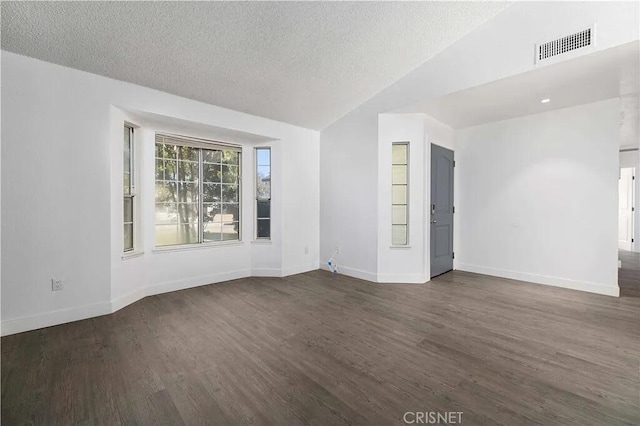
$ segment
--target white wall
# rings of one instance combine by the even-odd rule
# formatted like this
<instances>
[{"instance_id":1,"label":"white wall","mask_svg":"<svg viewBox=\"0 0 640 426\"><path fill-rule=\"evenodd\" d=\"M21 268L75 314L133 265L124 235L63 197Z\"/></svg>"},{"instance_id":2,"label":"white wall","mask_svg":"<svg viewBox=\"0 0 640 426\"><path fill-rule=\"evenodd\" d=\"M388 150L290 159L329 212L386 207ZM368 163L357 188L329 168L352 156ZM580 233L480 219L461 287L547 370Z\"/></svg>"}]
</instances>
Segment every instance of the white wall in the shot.
<instances>
[{"instance_id":1,"label":"white wall","mask_svg":"<svg viewBox=\"0 0 640 426\"><path fill-rule=\"evenodd\" d=\"M319 133L313 131L209 105L138 86L51 64L3 51L2 56L2 255L2 333L7 334L107 313L146 295L253 274L282 275L314 269L318 264L319 158ZM159 253L153 251L153 225L150 207L153 202L153 126L143 127L140 133L142 162L143 240L144 256L122 260L121 141L123 120L130 111L140 111L194 123L194 135L216 128L259 135L273 147L274 220L271 244L252 244L253 226L253 144L241 141L244 151L243 242L229 246ZM51 277L64 279L64 291L51 292Z\"/></svg>"},{"instance_id":2,"label":"white wall","mask_svg":"<svg viewBox=\"0 0 640 426\"><path fill-rule=\"evenodd\" d=\"M320 257L323 263L332 255L336 245L342 248L337 260L342 273L376 281L378 265L385 265L388 261L378 258L386 242L378 240L378 235L385 232L381 227L386 225L380 215L382 203L378 189L382 179L378 167L385 162L379 155L378 116L427 99L434 98L531 70L535 67L533 53L535 43L552 39L589 26L595 22L597 26L597 43L593 50L601 50L638 39L640 30L639 4L634 2L517 2L430 60L370 99L322 131L320 148L321 166L320 182L321 202L320 228L321 232Z\"/></svg>"},{"instance_id":3,"label":"white wall","mask_svg":"<svg viewBox=\"0 0 640 426\"><path fill-rule=\"evenodd\" d=\"M376 282L423 283L430 279L430 213L428 207L430 203L430 187L431 143L454 150L454 132L450 127L425 114L380 114L378 130L379 137L378 152L378 259ZM391 174L392 146L393 142L409 142L410 153L409 158L409 244L405 247L391 247Z\"/></svg>"},{"instance_id":4,"label":"white wall","mask_svg":"<svg viewBox=\"0 0 640 426\"><path fill-rule=\"evenodd\" d=\"M619 130L619 101L615 99L601 102L463 129L456 132L456 207L455 224L457 269L617 296L617 193Z\"/></svg>"},{"instance_id":5,"label":"white wall","mask_svg":"<svg viewBox=\"0 0 640 426\"><path fill-rule=\"evenodd\" d=\"M634 211L635 219L634 240L633 251L640 252L640 151L629 151L625 152L620 152L619 156L620 164L620 168L633 167L635 168L635 213Z\"/></svg>"}]
</instances>

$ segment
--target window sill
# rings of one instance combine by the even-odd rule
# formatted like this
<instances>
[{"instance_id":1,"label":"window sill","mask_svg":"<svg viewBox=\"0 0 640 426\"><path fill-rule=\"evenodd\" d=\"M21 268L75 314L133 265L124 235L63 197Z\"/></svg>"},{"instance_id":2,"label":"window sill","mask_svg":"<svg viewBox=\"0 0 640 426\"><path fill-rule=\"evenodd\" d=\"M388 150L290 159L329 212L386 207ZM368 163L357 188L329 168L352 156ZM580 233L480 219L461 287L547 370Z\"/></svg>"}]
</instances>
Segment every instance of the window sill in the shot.
<instances>
[{"instance_id":1,"label":"window sill","mask_svg":"<svg viewBox=\"0 0 640 426\"><path fill-rule=\"evenodd\" d=\"M391 245L390 248L393 249L411 249L413 248L409 245Z\"/></svg>"},{"instance_id":2,"label":"window sill","mask_svg":"<svg viewBox=\"0 0 640 426\"><path fill-rule=\"evenodd\" d=\"M253 240L252 239L251 244L264 245L270 245L272 244L272 240L270 239L259 239L257 240Z\"/></svg>"},{"instance_id":3,"label":"window sill","mask_svg":"<svg viewBox=\"0 0 640 426\"><path fill-rule=\"evenodd\" d=\"M131 251L122 254L121 257L122 260L127 260L143 256L145 252L141 251Z\"/></svg>"},{"instance_id":4,"label":"window sill","mask_svg":"<svg viewBox=\"0 0 640 426\"><path fill-rule=\"evenodd\" d=\"M237 246L245 244L243 241L233 240L232 241L216 242L198 244L176 245L174 246L156 247L153 249L153 253L161 253L181 251L199 250L204 249L223 247L232 246Z\"/></svg>"}]
</instances>

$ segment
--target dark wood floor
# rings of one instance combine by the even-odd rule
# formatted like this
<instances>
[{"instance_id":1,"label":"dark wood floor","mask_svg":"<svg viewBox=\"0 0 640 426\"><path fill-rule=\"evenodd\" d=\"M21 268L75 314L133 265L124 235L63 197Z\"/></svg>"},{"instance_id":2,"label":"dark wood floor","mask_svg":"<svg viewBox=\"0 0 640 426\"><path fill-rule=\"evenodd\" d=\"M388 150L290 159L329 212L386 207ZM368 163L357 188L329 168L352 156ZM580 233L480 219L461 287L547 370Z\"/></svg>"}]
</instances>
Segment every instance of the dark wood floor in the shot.
<instances>
[{"instance_id":1,"label":"dark wood floor","mask_svg":"<svg viewBox=\"0 0 640 426\"><path fill-rule=\"evenodd\" d=\"M2 424L92 425L231 424L400 424L406 411L463 411L463 425L640 425L639 331L640 298L615 298L460 272L446 274L425 285L379 285L321 271L284 278L249 278L146 298L111 315L2 338Z\"/></svg>"},{"instance_id":2,"label":"dark wood floor","mask_svg":"<svg viewBox=\"0 0 640 426\"><path fill-rule=\"evenodd\" d=\"M618 282L620 289L620 296L623 297L627 296L630 297L640 297L640 253L631 252L629 251L619 250L619 258L622 263L622 267L618 269Z\"/></svg>"}]
</instances>

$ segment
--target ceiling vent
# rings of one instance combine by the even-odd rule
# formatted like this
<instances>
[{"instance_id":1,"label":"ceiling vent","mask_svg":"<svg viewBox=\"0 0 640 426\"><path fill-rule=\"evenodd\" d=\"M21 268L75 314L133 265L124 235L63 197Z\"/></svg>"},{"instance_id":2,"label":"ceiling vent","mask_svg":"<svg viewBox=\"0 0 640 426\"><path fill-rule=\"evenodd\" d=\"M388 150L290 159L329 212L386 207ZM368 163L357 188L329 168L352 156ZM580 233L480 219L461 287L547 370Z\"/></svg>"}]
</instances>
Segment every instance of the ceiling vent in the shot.
<instances>
[{"instance_id":1,"label":"ceiling vent","mask_svg":"<svg viewBox=\"0 0 640 426\"><path fill-rule=\"evenodd\" d=\"M570 35L565 36L542 44L536 44L536 63L543 63L555 58L562 59L583 53L584 48L595 45L595 25L588 28ZM578 51L571 55L568 53Z\"/></svg>"}]
</instances>

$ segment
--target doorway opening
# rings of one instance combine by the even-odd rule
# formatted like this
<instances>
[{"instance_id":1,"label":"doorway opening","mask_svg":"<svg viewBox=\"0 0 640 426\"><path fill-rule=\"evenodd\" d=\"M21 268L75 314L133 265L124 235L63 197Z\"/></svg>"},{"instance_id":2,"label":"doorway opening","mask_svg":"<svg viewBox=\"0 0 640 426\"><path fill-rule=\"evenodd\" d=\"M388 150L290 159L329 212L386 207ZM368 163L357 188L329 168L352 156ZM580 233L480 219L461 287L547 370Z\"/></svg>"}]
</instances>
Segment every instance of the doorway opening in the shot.
<instances>
[{"instance_id":1,"label":"doorway opening","mask_svg":"<svg viewBox=\"0 0 640 426\"><path fill-rule=\"evenodd\" d=\"M635 241L636 230L636 226L640 226L635 220L636 214L636 186L637 184L635 167L621 167L619 177L619 187L618 239L619 261L618 281L621 296L629 296L640 297L640 254L637 249L638 241Z\"/></svg>"}]
</instances>

